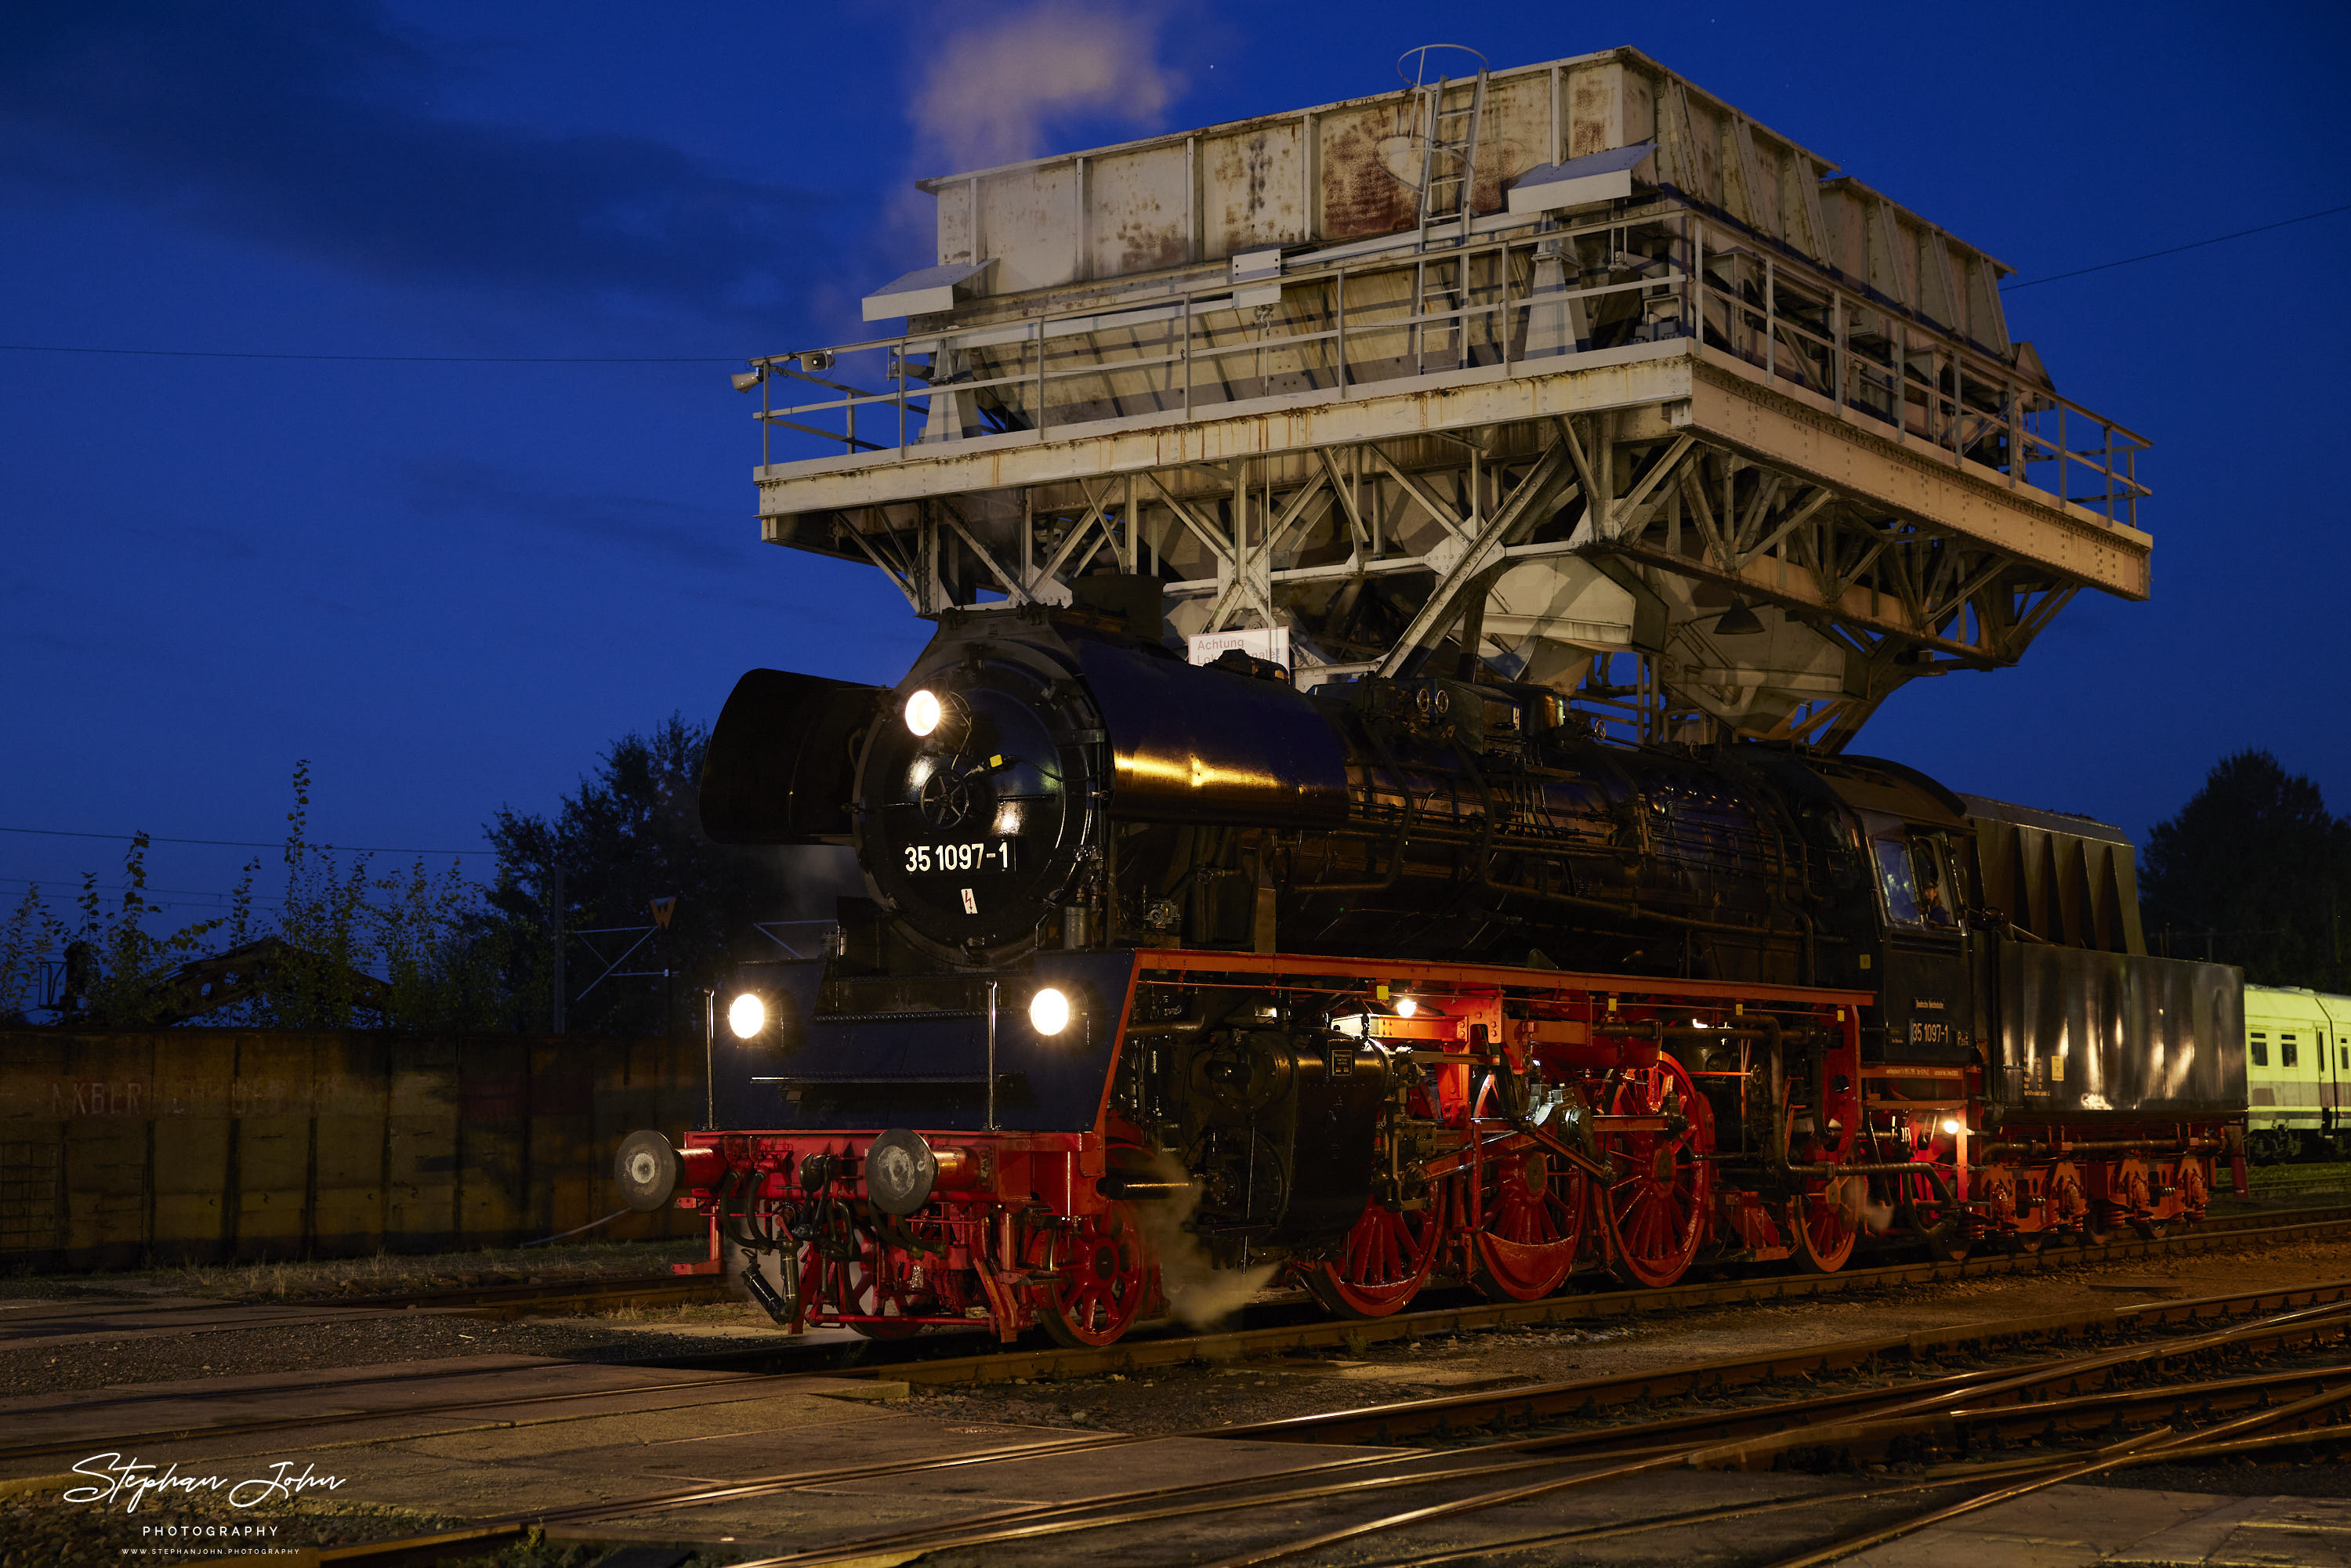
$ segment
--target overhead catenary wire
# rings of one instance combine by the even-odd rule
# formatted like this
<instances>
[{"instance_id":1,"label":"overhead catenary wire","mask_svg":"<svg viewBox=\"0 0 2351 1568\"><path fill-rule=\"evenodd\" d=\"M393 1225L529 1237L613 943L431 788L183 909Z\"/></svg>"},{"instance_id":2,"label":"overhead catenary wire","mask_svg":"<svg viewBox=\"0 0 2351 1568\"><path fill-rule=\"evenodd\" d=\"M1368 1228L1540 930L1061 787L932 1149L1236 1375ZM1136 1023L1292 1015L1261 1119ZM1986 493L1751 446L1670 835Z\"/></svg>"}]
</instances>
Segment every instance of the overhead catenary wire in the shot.
<instances>
[{"instance_id":1,"label":"overhead catenary wire","mask_svg":"<svg viewBox=\"0 0 2351 1568\"><path fill-rule=\"evenodd\" d=\"M515 356L417 355L141 348L91 345L0 343L0 351L68 355L367 363L560 365L737 364L747 362L743 356ZM2297 216L2043 277L2001 283L2001 292L2010 292L2105 271L2351 212L2349 203Z\"/></svg>"},{"instance_id":2,"label":"overhead catenary wire","mask_svg":"<svg viewBox=\"0 0 2351 1568\"><path fill-rule=\"evenodd\" d=\"M2351 211L2351 204L2345 204L2303 215L2132 256L2033 279L2001 284L2003 293L2095 273L2268 232Z\"/></svg>"},{"instance_id":3,"label":"overhead catenary wire","mask_svg":"<svg viewBox=\"0 0 2351 1568\"><path fill-rule=\"evenodd\" d=\"M379 363L483 364L550 365L554 364L737 364L745 362L743 356L478 356L363 354L158 349L75 345L0 344L0 351L78 355Z\"/></svg>"},{"instance_id":4,"label":"overhead catenary wire","mask_svg":"<svg viewBox=\"0 0 2351 1568\"><path fill-rule=\"evenodd\" d=\"M85 885L99 893L120 893L131 891L125 884L78 883L63 880L47 880L16 876L0 876L0 883L37 888L57 888L78 894ZM224 903L233 898L235 894L209 890L196 890L149 886L137 890L143 894L203 899ZM249 902L256 904L282 904L285 899L256 894L249 895ZM187 906L176 904L172 906Z\"/></svg>"},{"instance_id":5,"label":"overhead catenary wire","mask_svg":"<svg viewBox=\"0 0 2351 1568\"><path fill-rule=\"evenodd\" d=\"M320 843L310 847L352 852L402 854L425 854L481 857L496 855L499 851L480 849L413 848ZM174 837L147 834L148 842L216 847L234 847L282 850L287 847L285 841L232 841ZM130 841L141 835L132 833L110 833L49 829L0 826L0 832L46 836Z\"/></svg>"}]
</instances>

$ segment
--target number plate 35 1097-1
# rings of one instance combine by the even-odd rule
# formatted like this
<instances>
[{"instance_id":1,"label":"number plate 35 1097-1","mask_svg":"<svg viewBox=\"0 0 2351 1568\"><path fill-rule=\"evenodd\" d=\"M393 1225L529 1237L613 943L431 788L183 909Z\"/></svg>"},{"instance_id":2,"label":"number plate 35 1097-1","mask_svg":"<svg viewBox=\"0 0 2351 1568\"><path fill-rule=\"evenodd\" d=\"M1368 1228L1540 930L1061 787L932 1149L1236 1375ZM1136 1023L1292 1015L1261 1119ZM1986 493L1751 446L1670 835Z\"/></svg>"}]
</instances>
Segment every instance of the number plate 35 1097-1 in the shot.
<instances>
[{"instance_id":1,"label":"number plate 35 1097-1","mask_svg":"<svg viewBox=\"0 0 2351 1568\"><path fill-rule=\"evenodd\" d=\"M904 870L909 874L961 874L1007 873L1017 869L1016 840L1006 838L998 840L909 845L903 848Z\"/></svg>"}]
</instances>

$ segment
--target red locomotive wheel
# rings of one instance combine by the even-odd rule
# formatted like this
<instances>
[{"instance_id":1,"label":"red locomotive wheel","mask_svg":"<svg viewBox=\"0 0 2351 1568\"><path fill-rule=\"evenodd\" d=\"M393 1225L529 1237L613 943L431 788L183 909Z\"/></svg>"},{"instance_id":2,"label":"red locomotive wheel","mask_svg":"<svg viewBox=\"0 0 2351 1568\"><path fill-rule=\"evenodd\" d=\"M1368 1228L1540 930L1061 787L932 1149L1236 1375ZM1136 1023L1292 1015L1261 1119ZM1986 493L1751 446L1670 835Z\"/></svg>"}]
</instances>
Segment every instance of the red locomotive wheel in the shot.
<instances>
[{"instance_id":1,"label":"red locomotive wheel","mask_svg":"<svg viewBox=\"0 0 2351 1568\"><path fill-rule=\"evenodd\" d=\"M1485 1162L1480 1171L1481 1226L1470 1238L1468 1275L1473 1287L1489 1299L1537 1300L1556 1291L1573 1269L1583 1237L1589 1183L1583 1171L1538 1147Z\"/></svg>"},{"instance_id":2,"label":"red locomotive wheel","mask_svg":"<svg viewBox=\"0 0 2351 1568\"><path fill-rule=\"evenodd\" d=\"M921 1323L898 1320L935 1314L938 1306L929 1291L914 1285L909 1275L917 1257L890 1244L881 1234L860 1230L858 1251L844 1274L842 1312L871 1314L862 1321L852 1321L846 1325L862 1336L879 1341L894 1341L911 1338L921 1331Z\"/></svg>"},{"instance_id":3,"label":"red locomotive wheel","mask_svg":"<svg viewBox=\"0 0 2351 1568\"><path fill-rule=\"evenodd\" d=\"M1069 1348L1097 1347L1113 1343L1131 1326L1157 1291L1156 1271L1145 1243L1126 1204L1115 1204L1102 1213L1063 1225L1041 1227L1032 1232L1026 1249L1028 1268L1050 1272L1029 1283L1030 1298L1040 1322L1057 1343Z\"/></svg>"},{"instance_id":4,"label":"red locomotive wheel","mask_svg":"<svg viewBox=\"0 0 2351 1568\"><path fill-rule=\"evenodd\" d=\"M2044 1230L2015 1228L2023 1221L2018 1207L2019 1183L2013 1168L1999 1166L1978 1166L1970 1176L1972 1197L1989 1206L1989 1222L2001 1228L1993 1238L2009 1251L2024 1255L2039 1252L2047 1238Z\"/></svg>"},{"instance_id":5,"label":"red locomotive wheel","mask_svg":"<svg viewBox=\"0 0 2351 1568\"><path fill-rule=\"evenodd\" d=\"M1324 1307L1337 1315L1362 1318L1384 1317L1398 1312L1413 1299L1429 1275L1446 1229L1434 1204L1421 1210L1394 1211L1374 1201L1352 1228L1339 1259L1303 1269L1301 1283Z\"/></svg>"},{"instance_id":6,"label":"red locomotive wheel","mask_svg":"<svg viewBox=\"0 0 2351 1568\"><path fill-rule=\"evenodd\" d=\"M2209 1190L2203 1165L2199 1157L2191 1154L2180 1157L2173 1174L2173 1187L2178 1196L2178 1207L2184 1221L2190 1221L2200 1217L2209 1201Z\"/></svg>"},{"instance_id":7,"label":"red locomotive wheel","mask_svg":"<svg viewBox=\"0 0 2351 1568\"><path fill-rule=\"evenodd\" d=\"M1678 1062L1662 1055L1653 1065L1619 1071L1610 1102L1610 1114L1622 1117L1667 1118L1670 1127L1661 1131L1612 1131L1602 1134L1602 1151L1611 1173L1601 1209L1616 1255L1615 1269L1630 1281L1656 1288L1673 1285L1687 1271L1706 1235L1712 1166L1700 1156L1711 1152L1710 1113Z\"/></svg>"},{"instance_id":8,"label":"red locomotive wheel","mask_svg":"<svg viewBox=\"0 0 2351 1568\"><path fill-rule=\"evenodd\" d=\"M1792 1255L1804 1272L1834 1273L1849 1260L1858 1239L1861 1204L1865 1200L1865 1183L1861 1176L1848 1176L1810 1185L1789 1200Z\"/></svg>"}]
</instances>

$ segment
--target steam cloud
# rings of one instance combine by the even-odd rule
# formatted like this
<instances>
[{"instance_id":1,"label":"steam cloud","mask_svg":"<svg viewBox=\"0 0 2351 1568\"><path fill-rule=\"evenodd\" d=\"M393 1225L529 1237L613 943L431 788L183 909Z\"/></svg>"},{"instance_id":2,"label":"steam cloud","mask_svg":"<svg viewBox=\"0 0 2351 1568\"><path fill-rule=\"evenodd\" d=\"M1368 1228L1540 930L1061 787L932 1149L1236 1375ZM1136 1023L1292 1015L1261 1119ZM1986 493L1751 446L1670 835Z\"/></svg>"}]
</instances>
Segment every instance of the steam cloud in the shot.
<instances>
[{"instance_id":1,"label":"steam cloud","mask_svg":"<svg viewBox=\"0 0 2351 1568\"><path fill-rule=\"evenodd\" d=\"M1270 1282L1281 1265L1276 1262L1242 1270L1218 1268L1186 1225L1199 1203L1199 1190L1196 1186L1173 1200L1136 1203L1138 1223L1159 1267L1162 1291L1173 1314L1186 1326L1198 1331L1212 1328L1246 1304ZM1189 1174L1176 1157L1163 1151L1155 1155L1151 1169L1153 1179L1174 1182L1188 1181Z\"/></svg>"},{"instance_id":2,"label":"steam cloud","mask_svg":"<svg viewBox=\"0 0 2351 1568\"><path fill-rule=\"evenodd\" d=\"M1153 129L1184 83L1155 60L1159 17L1149 8L1087 7L1062 0L1041 0L952 35L934 57L910 112L927 173L946 173L1022 161L1042 153L1050 123L1074 116L1102 116Z\"/></svg>"}]
</instances>

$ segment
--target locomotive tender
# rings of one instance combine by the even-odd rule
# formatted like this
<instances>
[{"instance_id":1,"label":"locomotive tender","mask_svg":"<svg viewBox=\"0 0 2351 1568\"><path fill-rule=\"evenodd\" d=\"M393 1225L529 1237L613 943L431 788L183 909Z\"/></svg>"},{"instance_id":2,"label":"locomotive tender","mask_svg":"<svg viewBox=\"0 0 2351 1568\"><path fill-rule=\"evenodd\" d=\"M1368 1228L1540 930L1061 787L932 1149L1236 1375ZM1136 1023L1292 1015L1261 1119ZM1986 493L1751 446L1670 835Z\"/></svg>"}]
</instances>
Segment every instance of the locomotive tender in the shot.
<instances>
[{"instance_id":1,"label":"locomotive tender","mask_svg":"<svg viewBox=\"0 0 2351 1568\"><path fill-rule=\"evenodd\" d=\"M1964 800L1902 765L1758 744L1632 748L1600 744L1552 690L1438 677L1340 681L1301 693L1280 668L1236 653L1199 667L1165 649L1155 580L1094 577L1070 605L955 611L895 690L757 670L738 683L714 733L702 792L705 828L722 842L853 844L866 883L815 959L749 966L713 1058L712 1124L678 1139L637 1133L618 1158L630 1202L707 1214L713 1253L785 1325L846 1324L882 1336L950 1322L1105 1344L1204 1270L1279 1270L1339 1313L1393 1313L1431 1280L1462 1280L1492 1297L1536 1299L1585 1270L1663 1287L1700 1260L1782 1260L1832 1271L1865 1240L1922 1244L1938 1255L2158 1229L2202 1214L2220 1158L2241 1155L2244 1030L2236 970L2120 951L2110 904L2083 888L2071 934L2032 930L1983 895L2006 883L1979 845L2084 822Z\"/></svg>"}]
</instances>

